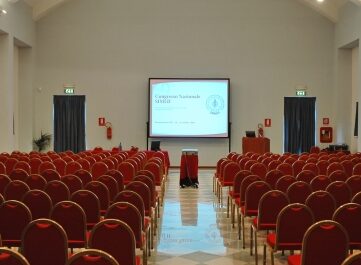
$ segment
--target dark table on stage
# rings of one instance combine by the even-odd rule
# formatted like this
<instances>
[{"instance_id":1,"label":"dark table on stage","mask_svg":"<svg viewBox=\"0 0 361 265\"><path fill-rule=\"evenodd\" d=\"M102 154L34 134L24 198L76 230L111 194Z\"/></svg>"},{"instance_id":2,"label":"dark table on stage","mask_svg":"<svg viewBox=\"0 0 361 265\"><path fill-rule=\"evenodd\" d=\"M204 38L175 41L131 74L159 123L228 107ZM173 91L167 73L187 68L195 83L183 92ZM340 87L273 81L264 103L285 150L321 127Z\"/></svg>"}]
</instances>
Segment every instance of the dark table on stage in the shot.
<instances>
[{"instance_id":1,"label":"dark table on stage","mask_svg":"<svg viewBox=\"0 0 361 265\"><path fill-rule=\"evenodd\" d=\"M191 186L196 184L198 185L199 184L198 179L198 150L196 149L183 149L182 152L180 170L180 186L184 185L187 186Z\"/></svg>"},{"instance_id":2,"label":"dark table on stage","mask_svg":"<svg viewBox=\"0 0 361 265\"><path fill-rule=\"evenodd\" d=\"M247 153L248 152L252 152L256 153L263 154L267 152L270 152L270 141L268 138L264 137L243 137L242 140L242 148L243 154Z\"/></svg>"}]
</instances>

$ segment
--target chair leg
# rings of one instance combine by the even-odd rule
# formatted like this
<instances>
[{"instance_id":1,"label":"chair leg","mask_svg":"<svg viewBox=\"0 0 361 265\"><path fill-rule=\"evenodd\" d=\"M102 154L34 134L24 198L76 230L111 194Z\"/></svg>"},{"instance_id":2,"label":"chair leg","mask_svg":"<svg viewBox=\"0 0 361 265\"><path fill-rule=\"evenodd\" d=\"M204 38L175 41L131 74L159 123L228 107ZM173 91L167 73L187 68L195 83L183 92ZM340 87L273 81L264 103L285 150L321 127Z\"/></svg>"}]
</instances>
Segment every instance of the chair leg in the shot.
<instances>
[{"instance_id":1,"label":"chair leg","mask_svg":"<svg viewBox=\"0 0 361 265\"><path fill-rule=\"evenodd\" d=\"M242 228L243 245L243 249L245 249L246 245L245 247L245 217L242 213L240 216L241 216Z\"/></svg>"},{"instance_id":2,"label":"chair leg","mask_svg":"<svg viewBox=\"0 0 361 265\"><path fill-rule=\"evenodd\" d=\"M255 254L255 264L258 265L258 249L257 234L257 230L258 229L254 228L254 243L255 241L254 245L255 249L254 248Z\"/></svg>"},{"instance_id":3,"label":"chair leg","mask_svg":"<svg viewBox=\"0 0 361 265\"><path fill-rule=\"evenodd\" d=\"M229 218L229 212L230 200L230 196L227 196L227 218Z\"/></svg>"},{"instance_id":4,"label":"chair leg","mask_svg":"<svg viewBox=\"0 0 361 265\"><path fill-rule=\"evenodd\" d=\"M266 244L264 244L263 247L263 265L266 265L267 252L266 249Z\"/></svg>"},{"instance_id":5,"label":"chair leg","mask_svg":"<svg viewBox=\"0 0 361 265\"><path fill-rule=\"evenodd\" d=\"M272 248L271 249L270 253L271 255L271 265L274 265L274 252Z\"/></svg>"},{"instance_id":6,"label":"chair leg","mask_svg":"<svg viewBox=\"0 0 361 265\"><path fill-rule=\"evenodd\" d=\"M250 229L250 254L252 257L253 253L253 227L251 224Z\"/></svg>"},{"instance_id":7,"label":"chair leg","mask_svg":"<svg viewBox=\"0 0 361 265\"><path fill-rule=\"evenodd\" d=\"M231 201L231 216L232 228L234 228L235 220L235 205L232 199Z\"/></svg>"},{"instance_id":8,"label":"chair leg","mask_svg":"<svg viewBox=\"0 0 361 265\"><path fill-rule=\"evenodd\" d=\"M240 241L241 237L241 217L239 212L239 208L236 204L237 210L237 215L238 231L238 238Z\"/></svg>"}]
</instances>

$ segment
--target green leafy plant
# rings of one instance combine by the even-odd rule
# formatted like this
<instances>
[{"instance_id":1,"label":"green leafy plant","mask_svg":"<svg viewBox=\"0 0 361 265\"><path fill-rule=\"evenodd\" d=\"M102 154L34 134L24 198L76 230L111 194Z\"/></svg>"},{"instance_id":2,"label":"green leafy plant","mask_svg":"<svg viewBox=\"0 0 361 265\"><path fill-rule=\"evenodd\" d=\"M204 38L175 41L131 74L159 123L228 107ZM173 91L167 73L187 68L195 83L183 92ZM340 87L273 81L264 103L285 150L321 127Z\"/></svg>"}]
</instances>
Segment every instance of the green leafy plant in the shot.
<instances>
[{"instance_id":1,"label":"green leafy plant","mask_svg":"<svg viewBox=\"0 0 361 265\"><path fill-rule=\"evenodd\" d=\"M33 142L33 144L37 147L39 152L43 151L44 150L48 147L49 147L51 142L52 136L53 135L46 133L42 133L41 131L41 135L38 139L34 139Z\"/></svg>"}]
</instances>

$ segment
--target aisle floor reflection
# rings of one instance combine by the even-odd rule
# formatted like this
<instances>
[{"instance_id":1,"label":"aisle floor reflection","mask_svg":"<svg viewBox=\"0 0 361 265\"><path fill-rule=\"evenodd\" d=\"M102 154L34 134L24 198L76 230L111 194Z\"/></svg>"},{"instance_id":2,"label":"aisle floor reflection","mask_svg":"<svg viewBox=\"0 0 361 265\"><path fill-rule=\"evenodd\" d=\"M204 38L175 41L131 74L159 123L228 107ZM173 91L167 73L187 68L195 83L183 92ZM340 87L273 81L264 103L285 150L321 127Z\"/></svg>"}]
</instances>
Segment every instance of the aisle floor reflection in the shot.
<instances>
[{"instance_id":1,"label":"aisle floor reflection","mask_svg":"<svg viewBox=\"0 0 361 265\"><path fill-rule=\"evenodd\" d=\"M241 241L238 239L237 228L232 228L230 220L226 215L226 207L220 207L216 201L216 198L212 191L212 182L213 170L200 170L199 175L200 184L198 189L190 188L180 189L178 184L179 180L179 171L171 171L168 177L165 198L158 236L156 248L149 260L149 264L162 264L183 265L188 264L231 265L242 265L255 264L254 257L249 255L249 245L245 250L241 246ZM285 264L285 257L276 260L276 264ZM262 247L258 252L262 254Z\"/></svg>"}]
</instances>

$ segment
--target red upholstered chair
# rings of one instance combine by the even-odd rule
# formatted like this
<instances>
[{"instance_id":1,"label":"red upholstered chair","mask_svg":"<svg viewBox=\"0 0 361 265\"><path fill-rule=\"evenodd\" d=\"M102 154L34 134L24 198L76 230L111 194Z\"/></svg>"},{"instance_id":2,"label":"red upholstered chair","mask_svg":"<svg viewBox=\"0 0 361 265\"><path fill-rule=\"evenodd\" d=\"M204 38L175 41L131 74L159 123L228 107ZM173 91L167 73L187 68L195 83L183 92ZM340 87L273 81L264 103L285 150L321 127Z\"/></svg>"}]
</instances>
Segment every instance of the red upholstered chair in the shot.
<instances>
[{"instance_id":1,"label":"red upholstered chair","mask_svg":"<svg viewBox=\"0 0 361 265\"><path fill-rule=\"evenodd\" d=\"M250 170L254 175L258 175L260 178L265 179L265 177L267 173L268 169L267 168L264 164L260 163L256 163L251 166Z\"/></svg>"},{"instance_id":2,"label":"red upholstered chair","mask_svg":"<svg viewBox=\"0 0 361 265\"><path fill-rule=\"evenodd\" d=\"M46 155L44 154L45 155L41 155L40 158L43 162L52 162L52 159Z\"/></svg>"},{"instance_id":3,"label":"red upholstered chair","mask_svg":"<svg viewBox=\"0 0 361 265\"><path fill-rule=\"evenodd\" d=\"M347 232L349 240L349 248L351 251L355 249L361 250L361 232L360 228L361 218L361 205L356 203L346 203L338 208L335 212L332 219L333 220L339 223L344 227Z\"/></svg>"},{"instance_id":4,"label":"red upholstered chair","mask_svg":"<svg viewBox=\"0 0 361 265\"><path fill-rule=\"evenodd\" d=\"M6 168L4 164L5 163L0 162L0 174L6 174Z\"/></svg>"},{"instance_id":5,"label":"red upholstered chair","mask_svg":"<svg viewBox=\"0 0 361 265\"><path fill-rule=\"evenodd\" d=\"M248 158L250 157L244 156L242 158L238 160L238 162L242 170L246 169L245 168L245 164L250 160L252 159ZM226 160L228 159L224 158L220 160L219 160L217 164L217 169L218 167L218 163L220 162L222 163L224 161L228 161ZM220 172L222 171L218 172L219 173L218 175L222 173Z\"/></svg>"},{"instance_id":6,"label":"red upholstered chair","mask_svg":"<svg viewBox=\"0 0 361 265\"><path fill-rule=\"evenodd\" d=\"M266 157L262 159L261 163L265 165L267 168L268 170L268 166L271 161L273 161L273 159L269 157Z\"/></svg>"},{"instance_id":7,"label":"red upholstered chair","mask_svg":"<svg viewBox=\"0 0 361 265\"><path fill-rule=\"evenodd\" d=\"M25 181L26 179L29 175L25 170L17 168L14 168L10 175L9 176L11 180L16 180Z\"/></svg>"},{"instance_id":8,"label":"red upholstered chair","mask_svg":"<svg viewBox=\"0 0 361 265\"><path fill-rule=\"evenodd\" d=\"M349 159L345 159L347 160L344 160L340 162L342 166L343 166L347 177L349 177L353 175L353 171L354 163Z\"/></svg>"},{"instance_id":9,"label":"red upholstered chair","mask_svg":"<svg viewBox=\"0 0 361 265\"><path fill-rule=\"evenodd\" d=\"M319 160L316 164L318 168L319 174L322 175L327 175L327 169L329 165L329 162L326 160Z\"/></svg>"},{"instance_id":10,"label":"red upholstered chair","mask_svg":"<svg viewBox=\"0 0 361 265\"><path fill-rule=\"evenodd\" d=\"M114 169L117 169L119 164L118 160L113 156L110 156L106 158L110 160L113 162L114 166L113 170Z\"/></svg>"},{"instance_id":11,"label":"red upholstered chair","mask_svg":"<svg viewBox=\"0 0 361 265\"><path fill-rule=\"evenodd\" d=\"M135 239L133 232L129 226L125 223L119 220L113 219L105 219L94 226L91 232L89 240L89 248L99 249L108 253L114 257L119 264L140 265L140 258L136 256L135 252L136 248L136 244Z\"/></svg>"},{"instance_id":12,"label":"red upholstered chair","mask_svg":"<svg viewBox=\"0 0 361 265\"><path fill-rule=\"evenodd\" d=\"M312 192L311 185L303 181L296 181L295 183L291 184L287 190L287 194L291 203L305 203L305 202L307 198Z\"/></svg>"},{"instance_id":13,"label":"red upholstered chair","mask_svg":"<svg viewBox=\"0 0 361 265\"><path fill-rule=\"evenodd\" d=\"M275 187L276 189L284 192L287 193L287 191L290 185L297 181L296 178L290 175L286 175L277 180Z\"/></svg>"},{"instance_id":14,"label":"red upholstered chair","mask_svg":"<svg viewBox=\"0 0 361 265\"><path fill-rule=\"evenodd\" d=\"M70 196L70 192L66 184L58 180L54 180L47 183L44 190L50 197L52 199L53 205L61 201L65 201L69 200Z\"/></svg>"},{"instance_id":15,"label":"red upholstered chair","mask_svg":"<svg viewBox=\"0 0 361 265\"><path fill-rule=\"evenodd\" d=\"M91 172L94 179L95 179L100 176L106 174L107 170L108 172L108 166L103 162L99 161L95 163L94 163L91 169Z\"/></svg>"},{"instance_id":16,"label":"red upholstered chair","mask_svg":"<svg viewBox=\"0 0 361 265\"><path fill-rule=\"evenodd\" d=\"M311 182L313 178L317 176L313 171L309 170L307 170L303 169L296 177L296 180L299 181L303 181L307 183L310 183Z\"/></svg>"},{"instance_id":17,"label":"red upholstered chair","mask_svg":"<svg viewBox=\"0 0 361 265\"><path fill-rule=\"evenodd\" d=\"M36 219L28 224L24 231L22 235L22 243L20 251L25 257L31 265L42 265L46 264L57 265L64 265L67 261L68 257L68 253L67 236L63 228L58 224L56 222L49 219Z\"/></svg>"},{"instance_id":18,"label":"red upholstered chair","mask_svg":"<svg viewBox=\"0 0 361 265\"><path fill-rule=\"evenodd\" d=\"M135 206L127 202L116 202L109 207L105 215L105 219L116 219L125 222L132 230L135 237L136 244L136 248L143 250L143 264L147 264L147 241L148 243L146 236L148 235L143 233L143 228L142 226L143 222L141 214ZM150 245L149 246L150 249Z\"/></svg>"},{"instance_id":19,"label":"red upholstered chair","mask_svg":"<svg viewBox=\"0 0 361 265\"><path fill-rule=\"evenodd\" d=\"M278 251L291 250L301 250L303 237L308 228L314 223L314 219L313 214L311 210L307 205L301 204L296 203L294 204L290 204L282 209L277 218L276 229L276 233L270 233L267 235L266 244L270 248L272 265L274 264L274 252ZM264 265L266 261L266 252L264 247Z\"/></svg>"},{"instance_id":20,"label":"red upholstered chair","mask_svg":"<svg viewBox=\"0 0 361 265\"><path fill-rule=\"evenodd\" d=\"M250 169L252 166L253 165L257 163L258 163L258 161L254 159L251 159L245 163L244 170L250 170Z\"/></svg>"},{"instance_id":21,"label":"red upholstered chair","mask_svg":"<svg viewBox=\"0 0 361 265\"><path fill-rule=\"evenodd\" d=\"M84 211L86 217L87 227L88 230L92 228L94 225L100 221L100 203L98 197L92 192L88 190L78 190L71 195L71 200L81 206Z\"/></svg>"},{"instance_id":22,"label":"red upholstered chair","mask_svg":"<svg viewBox=\"0 0 361 265\"><path fill-rule=\"evenodd\" d=\"M3 195L4 195L5 188L11 181L11 180L8 176L4 174L0 174L0 194Z\"/></svg>"},{"instance_id":23,"label":"red upholstered chair","mask_svg":"<svg viewBox=\"0 0 361 265\"><path fill-rule=\"evenodd\" d=\"M351 201L351 190L349 186L344 182L340 181L335 181L337 182L333 182L327 186L326 191L327 191L331 194L332 194L335 199L336 203L336 207L338 207L342 205Z\"/></svg>"},{"instance_id":24,"label":"red upholstered chair","mask_svg":"<svg viewBox=\"0 0 361 265\"><path fill-rule=\"evenodd\" d=\"M79 170L75 172L74 171L74 175L78 176L81 180L83 184L84 187L87 183L88 183L93 180L93 178L90 172L84 169L81 169Z\"/></svg>"},{"instance_id":25,"label":"red upholstered chair","mask_svg":"<svg viewBox=\"0 0 361 265\"><path fill-rule=\"evenodd\" d=\"M39 174L40 172L41 176L44 171L49 169L56 170L56 168L54 164L52 162L48 161L44 161L40 164L39 169Z\"/></svg>"},{"instance_id":26,"label":"red upholstered chair","mask_svg":"<svg viewBox=\"0 0 361 265\"><path fill-rule=\"evenodd\" d=\"M313 191L322 190L326 190L327 186L331 183L331 180L325 175L319 175L312 179L310 183L310 184Z\"/></svg>"},{"instance_id":27,"label":"red upholstered chair","mask_svg":"<svg viewBox=\"0 0 361 265\"><path fill-rule=\"evenodd\" d=\"M317 146L312 146L310 149L310 153L320 153L320 148Z\"/></svg>"},{"instance_id":28,"label":"red upholstered chair","mask_svg":"<svg viewBox=\"0 0 361 265\"><path fill-rule=\"evenodd\" d=\"M144 167L144 170L148 170L148 171L152 172L155 177L155 185L160 188L159 189L160 193L161 203L163 202L164 194L165 190L164 179L163 171L161 167L155 163L151 162L147 162ZM126 178L124 174L125 173L120 170L120 164L118 169L118 170L122 172L124 177L124 182L126 185Z\"/></svg>"},{"instance_id":29,"label":"red upholstered chair","mask_svg":"<svg viewBox=\"0 0 361 265\"><path fill-rule=\"evenodd\" d=\"M327 168L327 176L330 176L332 172L336 171L337 170L345 171L344 170L343 165L338 162L332 162Z\"/></svg>"},{"instance_id":30,"label":"red upholstered chair","mask_svg":"<svg viewBox=\"0 0 361 265\"><path fill-rule=\"evenodd\" d=\"M361 265L361 252L356 252L349 256L343 261L341 265Z\"/></svg>"},{"instance_id":31,"label":"red upholstered chair","mask_svg":"<svg viewBox=\"0 0 361 265\"><path fill-rule=\"evenodd\" d=\"M134 167L131 163L127 162L123 162L118 165L118 170L123 176L123 180L124 184L127 184L132 181L132 180L135 175L135 171ZM159 166L154 163L151 164L154 165Z\"/></svg>"},{"instance_id":32,"label":"red upholstered chair","mask_svg":"<svg viewBox=\"0 0 361 265\"><path fill-rule=\"evenodd\" d=\"M87 244L86 233L86 216L81 206L74 202L70 201L61 201L54 205L52 210L50 214L50 218L59 224L63 227L67 235L68 243L68 247L73 248L85 248Z\"/></svg>"},{"instance_id":33,"label":"red upholstered chair","mask_svg":"<svg viewBox=\"0 0 361 265\"><path fill-rule=\"evenodd\" d=\"M97 161L95 162L100 162L103 158L100 154L96 154L94 155L91 156Z\"/></svg>"},{"instance_id":34,"label":"red upholstered chair","mask_svg":"<svg viewBox=\"0 0 361 265\"><path fill-rule=\"evenodd\" d=\"M82 169L87 170L85 171L90 171L91 168L90 163L89 161L84 158L82 158L76 161L77 162L81 165Z\"/></svg>"},{"instance_id":35,"label":"red upholstered chair","mask_svg":"<svg viewBox=\"0 0 361 265\"><path fill-rule=\"evenodd\" d=\"M231 215L232 227L234 227L235 207L235 201L240 195L240 189L242 181L248 176L251 175L251 172L246 170L241 170L234 176L233 187L229 192L228 195L228 200L231 205ZM227 218L229 210L227 207ZM228 201L227 204L228 206Z\"/></svg>"},{"instance_id":36,"label":"red upholstered chair","mask_svg":"<svg viewBox=\"0 0 361 265\"><path fill-rule=\"evenodd\" d=\"M21 169L27 172L28 175L31 174L31 168L29 163L25 161L19 161L19 162L15 164L14 169Z\"/></svg>"},{"instance_id":37,"label":"red upholstered chair","mask_svg":"<svg viewBox=\"0 0 361 265\"><path fill-rule=\"evenodd\" d=\"M119 265L119 263L110 255L106 252L96 249L87 249L81 251L70 257L66 265Z\"/></svg>"},{"instance_id":38,"label":"red upholstered chair","mask_svg":"<svg viewBox=\"0 0 361 265\"><path fill-rule=\"evenodd\" d=\"M159 219L160 217L160 212L159 214L160 208L160 198L155 186L154 181L149 177L145 175L136 175L133 180L135 181L139 181L145 183L148 187L150 191L151 195L151 203L152 207L155 211L155 217L156 215Z\"/></svg>"},{"instance_id":39,"label":"red upholstered chair","mask_svg":"<svg viewBox=\"0 0 361 265\"><path fill-rule=\"evenodd\" d=\"M4 194L4 198L7 200L14 200L21 201L22 198L25 193L30 190L29 186L24 182L19 180L13 180L5 187Z\"/></svg>"},{"instance_id":40,"label":"red upholstered chair","mask_svg":"<svg viewBox=\"0 0 361 265\"><path fill-rule=\"evenodd\" d=\"M296 158L289 156L291 157L287 157L283 162L288 164L293 165L293 163L298 159L294 159Z\"/></svg>"},{"instance_id":41,"label":"red upholstered chair","mask_svg":"<svg viewBox=\"0 0 361 265\"><path fill-rule=\"evenodd\" d=\"M141 196L143 200L145 213L145 216L147 216L152 219L152 224L155 225L156 218L153 213L152 208L151 197L151 193L149 188L145 183L138 181L134 181L126 185L126 190L130 190L135 192ZM156 231L152 229L154 233Z\"/></svg>"},{"instance_id":42,"label":"red upholstered chair","mask_svg":"<svg viewBox=\"0 0 361 265\"><path fill-rule=\"evenodd\" d=\"M25 183L30 187L28 188L33 189L44 190L45 187L47 182L41 175L37 174L31 174L30 177L29 175L25 181Z\"/></svg>"},{"instance_id":43,"label":"red upholstered chair","mask_svg":"<svg viewBox=\"0 0 361 265\"><path fill-rule=\"evenodd\" d=\"M350 177L346 180L347 185L350 187L352 195L353 196L359 192L361 191L361 175L354 175Z\"/></svg>"},{"instance_id":44,"label":"red upholstered chair","mask_svg":"<svg viewBox=\"0 0 361 265\"><path fill-rule=\"evenodd\" d=\"M82 169L82 168L81 164L75 161L72 161L68 163L67 164L65 168L65 174L73 174L80 169Z\"/></svg>"},{"instance_id":45,"label":"red upholstered chair","mask_svg":"<svg viewBox=\"0 0 361 265\"><path fill-rule=\"evenodd\" d=\"M347 180L347 176L345 172L346 171L340 170L336 170L334 171L329 175L327 176L330 178L331 182L337 181L341 181L345 182Z\"/></svg>"},{"instance_id":46,"label":"red upholstered chair","mask_svg":"<svg viewBox=\"0 0 361 265\"><path fill-rule=\"evenodd\" d=\"M357 203L361 205L361 192L359 192L353 196L351 200L352 203Z\"/></svg>"},{"instance_id":47,"label":"red upholstered chair","mask_svg":"<svg viewBox=\"0 0 361 265\"><path fill-rule=\"evenodd\" d=\"M292 165L286 163L282 163L278 165L276 169L281 171L284 175L292 175L293 177L293 172Z\"/></svg>"},{"instance_id":48,"label":"red upholstered chair","mask_svg":"<svg viewBox=\"0 0 361 265\"><path fill-rule=\"evenodd\" d=\"M310 194L307 198L305 203L312 211L314 215L315 221L327 220L331 220L334 213L336 209L336 202L334 198L330 193L326 191L319 190Z\"/></svg>"},{"instance_id":49,"label":"red upholstered chair","mask_svg":"<svg viewBox=\"0 0 361 265\"><path fill-rule=\"evenodd\" d=\"M361 175L361 162L360 162L356 164L355 164L353 168L353 172L352 175Z\"/></svg>"},{"instance_id":50,"label":"red upholstered chair","mask_svg":"<svg viewBox=\"0 0 361 265\"><path fill-rule=\"evenodd\" d=\"M306 163L305 161L301 160L296 160L292 165L293 172L294 176L297 176L301 171L303 167Z\"/></svg>"},{"instance_id":51,"label":"red upholstered chair","mask_svg":"<svg viewBox=\"0 0 361 265\"><path fill-rule=\"evenodd\" d=\"M81 179L77 176L72 174L68 174L62 177L61 176L61 180L68 188L71 195L74 192L83 188L83 184Z\"/></svg>"},{"instance_id":52,"label":"red upholstered chair","mask_svg":"<svg viewBox=\"0 0 361 265\"><path fill-rule=\"evenodd\" d=\"M304 235L301 254L288 256L288 265L315 264L340 265L347 256L348 244L349 239L345 230L339 223L329 220L325 220L316 223L311 226Z\"/></svg>"},{"instance_id":53,"label":"red upholstered chair","mask_svg":"<svg viewBox=\"0 0 361 265\"><path fill-rule=\"evenodd\" d=\"M108 175L104 175L97 177L95 180L100 182L107 186L109 193L110 203L112 203L115 197L119 191L118 186L118 184L116 180L112 177Z\"/></svg>"},{"instance_id":54,"label":"red upholstered chair","mask_svg":"<svg viewBox=\"0 0 361 265\"><path fill-rule=\"evenodd\" d=\"M33 174L37 174L41 173L39 171L40 164L42 163L41 159L40 159L36 157L32 158L30 158L30 162L29 162L31 169L31 173Z\"/></svg>"},{"instance_id":55,"label":"red upholstered chair","mask_svg":"<svg viewBox=\"0 0 361 265\"><path fill-rule=\"evenodd\" d=\"M91 181L85 185L84 189L92 191L98 198L100 203L100 211L101 215L105 213L108 208L110 204L110 200L109 191L107 187L102 183L98 181Z\"/></svg>"},{"instance_id":56,"label":"red upholstered chair","mask_svg":"<svg viewBox=\"0 0 361 265\"><path fill-rule=\"evenodd\" d=\"M32 219L47 218L49 218L50 214L50 212L53 206L52 201L48 194L47 195L44 191L33 189L35 190L30 190L23 195L22 201L29 209L32 215Z\"/></svg>"},{"instance_id":57,"label":"red upholstered chair","mask_svg":"<svg viewBox=\"0 0 361 265\"><path fill-rule=\"evenodd\" d=\"M97 162L96 159L91 156L88 156L83 158L88 161L90 164L90 169L92 167L95 162Z\"/></svg>"},{"instance_id":58,"label":"red upholstered chair","mask_svg":"<svg viewBox=\"0 0 361 265\"><path fill-rule=\"evenodd\" d=\"M254 233L255 245L254 243L255 255L255 260L258 265L258 254L257 231L263 231L276 230L276 224L278 215L281 210L289 204L288 196L285 193L278 190L272 190L265 193L261 198L259 202L258 209L258 216L253 219L251 225L251 230L253 231L251 234L251 244L250 249L252 249L253 241L253 235Z\"/></svg>"},{"instance_id":59,"label":"red upholstered chair","mask_svg":"<svg viewBox=\"0 0 361 265\"><path fill-rule=\"evenodd\" d=\"M7 200L0 205L0 232L3 245L9 247L19 247L21 243L21 235L23 230L26 226L32 219L31 213L28 207L23 203L19 201L15 200Z\"/></svg>"},{"instance_id":60,"label":"red upholstered chair","mask_svg":"<svg viewBox=\"0 0 361 265\"><path fill-rule=\"evenodd\" d=\"M26 258L18 252L17 251L6 248L2 248L1 246L0 251L0 265L30 265Z\"/></svg>"},{"instance_id":61,"label":"red upholstered chair","mask_svg":"<svg viewBox=\"0 0 361 265\"><path fill-rule=\"evenodd\" d=\"M308 170L312 172L313 172L314 176L317 176L319 173L319 171L316 163L306 163L302 169L303 170Z\"/></svg>"},{"instance_id":62,"label":"red upholstered chair","mask_svg":"<svg viewBox=\"0 0 361 265\"><path fill-rule=\"evenodd\" d=\"M244 221L246 217L251 217L258 216L258 205L261 198L265 193L271 190L271 186L267 183L264 181L257 181L250 183L246 190L245 197L245 201L243 206L241 206L240 213L240 220L242 224L242 232L243 244L243 248L245 248L245 221ZM252 248L250 248L251 256L252 254Z\"/></svg>"},{"instance_id":63,"label":"red upholstered chair","mask_svg":"<svg viewBox=\"0 0 361 265\"><path fill-rule=\"evenodd\" d=\"M107 166L109 171L110 170L115 169L115 167L114 163L111 159L105 158L107 159L103 159L101 162L105 163Z\"/></svg>"},{"instance_id":64,"label":"red upholstered chair","mask_svg":"<svg viewBox=\"0 0 361 265\"><path fill-rule=\"evenodd\" d=\"M78 154L74 154L69 156L74 160L72 161L79 161L77 160L81 159L81 155L80 157Z\"/></svg>"},{"instance_id":65,"label":"red upholstered chair","mask_svg":"<svg viewBox=\"0 0 361 265\"><path fill-rule=\"evenodd\" d=\"M45 178L47 182L49 182L55 180L60 180L61 178L60 174L55 170L53 169L47 169L43 171L40 175Z\"/></svg>"},{"instance_id":66,"label":"red upholstered chair","mask_svg":"<svg viewBox=\"0 0 361 265\"><path fill-rule=\"evenodd\" d=\"M121 172L115 169L114 170L110 170L105 174L112 177L117 181L118 185L118 190L121 191L124 189L124 178ZM148 171L152 176L149 177L154 181L155 181L155 178L153 174L149 171ZM140 174L139 171L138 174ZM148 174L147 176L149 176Z\"/></svg>"},{"instance_id":67,"label":"red upholstered chair","mask_svg":"<svg viewBox=\"0 0 361 265\"><path fill-rule=\"evenodd\" d=\"M9 157L5 162L4 164L6 168L6 174L9 175L10 175L13 170L15 166L19 161L15 158L11 157Z\"/></svg>"},{"instance_id":68,"label":"red upholstered chair","mask_svg":"<svg viewBox=\"0 0 361 265\"><path fill-rule=\"evenodd\" d=\"M222 190L223 187L229 187L229 190L233 185L234 177L241 169L238 163L231 161L233 162L227 163L227 165L223 168L223 172L221 175L218 179L218 190L217 194L218 196L218 200L221 204L222 206L222 199L223 195ZM227 209L229 209L229 202L227 199ZM260 165L264 166L263 164Z\"/></svg>"}]
</instances>

